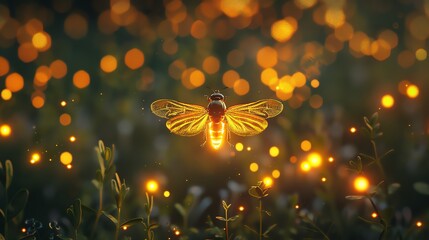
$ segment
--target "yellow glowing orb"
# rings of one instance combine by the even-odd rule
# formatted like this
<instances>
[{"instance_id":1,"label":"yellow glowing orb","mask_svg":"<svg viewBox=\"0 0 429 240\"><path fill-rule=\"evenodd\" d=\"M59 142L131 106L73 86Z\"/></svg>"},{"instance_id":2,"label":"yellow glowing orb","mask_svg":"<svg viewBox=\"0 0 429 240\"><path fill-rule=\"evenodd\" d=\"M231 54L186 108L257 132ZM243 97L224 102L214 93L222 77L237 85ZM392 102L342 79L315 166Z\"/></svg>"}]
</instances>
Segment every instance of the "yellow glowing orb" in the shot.
<instances>
[{"instance_id":1,"label":"yellow glowing orb","mask_svg":"<svg viewBox=\"0 0 429 240\"><path fill-rule=\"evenodd\" d=\"M406 93L409 98L416 98L419 94L419 88L415 85L412 84L408 86L406 90Z\"/></svg>"},{"instance_id":2,"label":"yellow glowing orb","mask_svg":"<svg viewBox=\"0 0 429 240\"><path fill-rule=\"evenodd\" d=\"M235 149L238 151L243 151L244 147L245 146L241 143L239 142L235 144Z\"/></svg>"},{"instance_id":3,"label":"yellow glowing orb","mask_svg":"<svg viewBox=\"0 0 429 240\"><path fill-rule=\"evenodd\" d=\"M267 176L268 177L264 177L263 182L264 183L266 187L271 187L273 184L273 179L271 177Z\"/></svg>"},{"instance_id":4,"label":"yellow glowing orb","mask_svg":"<svg viewBox=\"0 0 429 240\"><path fill-rule=\"evenodd\" d=\"M67 102L65 101L61 101L60 104L63 108L64 107L67 105Z\"/></svg>"},{"instance_id":5,"label":"yellow glowing orb","mask_svg":"<svg viewBox=\"0 0 429 240\"><path fill-rule=\"evenodd\" d=\"M7 137L11 135L12 131L11 127L7 124L4 124L0 126L0 135L3 137Z\"/></svg>"},{"instance_id":6,"label":"yellow glowing orb","mask_svg":"<svg viewBox=\"0 0 429 240\"><path fill-rule=\"evenodd\" d=\"M334 162L334 158L333 157L329 157L328 160L330 163Z\"/></svg>"},{"instance_id":7,"label":"yellow glowing orb","mask_svg":"<svg viewBox=\"0 0 429 240\"><path fill-rule=\"evenodd\" d=\"M1 96L3 100L7 101L11 99L12 97L12 93L9 89L5 88L7 89L3 89L1 92Z\"/></svg>"},{"instance_id":8,"label":"yellow glowing orb","mask_svg":"<svg viewBox=\"0 0 429 240\"><path fill-rule=\"evenodd\" d=\"M277 157L279 154L279 148L275 146L273 146L269 149L269 153L271 157Z\"/></svg>"},{"instance_id":9,"label":"yellow glowing orb","mask_svg":"<svg viewBox=\"0 0 429 240\"><path fill-rule=\"evenodd\" d=\"M374 211L371 215L372 218L377 218L378 214L375 212Z\"/></svg>"},{"instance_id":10,"label":"yellow glowing orb","mask_svg":"<svg viewBox=\"0 0 429 240\"><path fill-rule=\"evenodd\" d=\"M66 167L68 168L66 169L70 169L68 170L72 169L72 165L70 164L69 163Z\"/></svg>"},{"instance_id":11,"label":"yellow glowing orb","mask_svg":"<svg viewBox=\"0 0 429 240\"><path fill-rule=\"evenodd\" d=\"M242 212L242 210L243 212L245 208L243 207L245 206L239 206L238 210Z\"/></svg>"},{"instance_id":12,"label":"yellow glowing orb","mask_svg":"<svg viewBox=\"0 0 429 240\"><path fill-rule=\"evenodd\" d=\"M368 190L369 186L369 182L367 178L363 176L358 176L360 177L356 177L354 181L354 187L357 191L362 192L364 192Z\"/></svg>"},{"instance_id":13,"label":"yellow glowing orb","mask_svg":"<svg viewBox=\"0 0 429 240\"><path fill-rule=\"evenodd\" d=\"M75 142L76 141L76 137L74 136L70 136L69 140L71 141L69 142Z\"/></svg>"},{"instance_id":14,"label":"yellow glowing orb","mask_svg":"<svg viewBox=\"0 0 429 240\"><path fill-rule=\"evenodd\" d=\"M300 167L303 172L307 172L311 170L311 166L307 161L303 161L302 163L301 161Z\"/></svg>"},{"instance_id":15,"label":"yellow glowing orb","mask_svg":"<svg viewBox=\"0 0 429 240\"><path fill-rule=\"evenodd\" d=\"M33 153L31 157L30 163L33 164L34 164L40 161L41 159L41 157L39 153Z\"/></svg>"},{"instance_id":16,"label":"yellow glowing orb","mask_svg":"<svg viewBox=\"0 0 429 240\"><path fill-rule=\"evenodd\" d=\"M167 198L170 197L170 195L171 195L169 191L164 191L163 195L165 195L163 196Z\"/></svg>"},{"instance_id":17,"label":"yellow glowing orb","mask_svg":"<svg viewBox=\"0 0 429 240\"><path fill-rule=\"evenodd\" d=\"M327 181L326 177L322 177L321 180L322 182L326 182Z\"/></svg>"},{"instance_id":18,"label":"yellow glowing orb","mask_svg":"<svg viewBox=\"0 0 429 240\"><path fill-rule=\"evenodd\" d=\"M259 168L258 164L253 162L253 163L250 164L249 168L251 172L257 172Z\"/></svg>"},{"instance_id":19,"label":"yellow glowing orb","mask_svg":"<svg viewBox=\"0 0 429 240\"><path fill-rule=\"evenodd\" d=\"M311 142L307 140L303 140L301 143L301 145L300 145L302 150L304 151L308 151L311 150Z\"/></svg>"},{"instance_id":20,"label":"yellow glowing orb","mask_svg":"<svg viewBox=\"0 0 429 240\"><path fill-rule=\"evenodd\" d=\"M60 160L63 165L67 165L71 164L71 163L73 159L73 157L71 153L69 152L63 152L62 154L61 152L60 159Z\"/></svg>"},{"instance_id":21,"label":"yellow glowing orb","mask_svg":"<svg viewBox=\"0 0 429 240\"><path fill-rule=\"evenodd\" d=\"M322 162L322 158L321 155L315 152L311 153L307 156L307 161L311 166L312 167L316 167L316 168L320 166Z\"/></svg>"},{"instance_id":22,"label":"yellow glowing orb","mask_svg":"<svg viewBox=\"0 0 429 240\"><path fill-rule=\"evenodd\" d=\"M153 193L157 192L158 188L159 190L159 185L157 181L153 180L149 180L148 182L147 180L146 186L146 190L151 193Z\"/></svg>"},{"instance_id":23,"label":"yellow glowing orb","mask_svg":"<svg viewBox=\"0 0 429 240\"><path fill-rule=\"evenodd\" d=\"M354 127L351 127L350 130L351 133L354 133L358 130Z\"/></svg>"},{"instance_id":24,"label":"yellow glowing orb","mask_svg":"<svg viewBox=\"0 0 429 240\"><path fill-rule=\"evenodd\" d=\"M277 179L278 178L279 178L281 173L280 172L280 171L276 169L274 170L273 170L271 174L273 178Z\"/></svg>"},{"instance_id":25,"label":"yellow glowing orb","mask_svg":"<svg viewBox=\"0 0 429 240\"><path fill-rule=\"evenodd\" d=\"M382 106L386 108L390 108L393 107L395 101L392 95L388 94L387 94L383 96L381 100Z\"/></svg>"},{"instance_id":26,"label":"yellow glowing orb","mask_svg":"<svg viewBox=\"0 0 429 240\"><path fill-rule=\"evenodd\" d=\"M420 228L421 226L422 228L423 224L421 221L417 221L416 224L416 226Z\"/></svg>"}]
</instances>

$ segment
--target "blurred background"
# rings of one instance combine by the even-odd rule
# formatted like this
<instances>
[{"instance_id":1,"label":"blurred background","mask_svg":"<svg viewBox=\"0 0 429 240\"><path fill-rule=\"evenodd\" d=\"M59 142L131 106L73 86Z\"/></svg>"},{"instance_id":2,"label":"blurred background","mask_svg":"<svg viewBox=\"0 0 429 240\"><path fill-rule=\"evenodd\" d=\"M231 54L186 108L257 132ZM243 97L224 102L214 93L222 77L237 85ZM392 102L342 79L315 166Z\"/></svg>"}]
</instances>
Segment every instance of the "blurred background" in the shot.
<instances>
[{"instance_id":1,"label":"blurred background","mask_svg":"<svg viewBox=\"0 0 429 240\"><path fill-rule=\"evenodd\" d=\"M371 218L371 205L364 201L347 201L345 195L357 195L353 184L356 174L348 170L349 161L356 159L358 153L372 154L371 143L361 129L364 124L363 117L378 112L383 136L377 140L379 153L394 149L383 161L387 182L401 184L390 203L394 210L391 225L404 229L426 228L429 197L416 191L412 186L417 182L428 182L428 148L429 118L427 41L429 37L429 0L338 1L334 0L214 0L192 1L170 0L74 0L26 1L1 0L0 8L0 161L11 160L16 170L11 192L23 187L28 188L30 193L23 219L34 218L46 225L50 221L59 221L67 233L66 209L78 197L88 206L96 205L98 193L91 183L98 165L94 149L100 139L108 146L115 145L117 171L131 189L127 211L130 217L141 212L145 191L155 196L154 220L163 226L156 233L163 240L172 234L171 226L183 224L174 204L183 202L188 194L201 201L189 219L189 225L204 230L207 214L213 217L222 213L220 204L222 199L233 204L233 214L241 211L244 221L251 226L257 219L252 214L256 201L247 194L249 187L262 180L273 185L265 207L276 214L266 221L299 228L299 221L292 217L292 223L283 222L284 211L310 215L336 239L359 239L379 236L357 216ZM244 138L231 134L232 147L226 144L218 151L200 146L205 136L183 137L170 134L164 121L150 112L150 105L154 100L166 98L207 107L207 96L215 90L220 90L226 97L227 107L270 97L283 102L285 111L269 121L269 127L258 136ZM377 170L370 166L364 172L371 186L376 186L383 178ZM299 239L312 233L300 231L284 233L278 229L275 239ZM297 197L298 204L289 209L292 196ZM330 227L336 217L344 226ZM414 234L428 237L428 233L423 231ZM104 222L105 231L109 233L109 223ZM387 204L380 200L381 208Z\"/></svg>"}]
</instances>

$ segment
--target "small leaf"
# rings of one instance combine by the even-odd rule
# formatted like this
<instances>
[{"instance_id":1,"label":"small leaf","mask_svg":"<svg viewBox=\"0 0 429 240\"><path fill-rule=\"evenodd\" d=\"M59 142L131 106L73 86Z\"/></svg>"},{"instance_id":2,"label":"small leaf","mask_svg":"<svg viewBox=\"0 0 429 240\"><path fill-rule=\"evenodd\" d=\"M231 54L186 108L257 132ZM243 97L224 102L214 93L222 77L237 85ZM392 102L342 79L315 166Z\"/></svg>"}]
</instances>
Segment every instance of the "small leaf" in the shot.
<instances>
[{"instance_id":1,"label":"small leaf","mask_svg":"<svg viewBox=\"0 0 429 240\"><path fill-rule=\"evenodd\" d=\"M125 228L123 227L127 228L133 225L138 224L143 222L144 220L143 218L139 217L140 218L136 218L128 220L124 222L120 225L121 228Z\"/></svg>"},{"instance_id":2,"label":"small leaf","mask_svg":"<svg viewBox=\"0 0 429 240\"><path fill-rule=\"evenodd\" d=\"M262 198L263 194L261 189L260 188L256 186L252 186L248 191L249 195L251 195L253 197L258 198Z\"/></svg>"},{"instance_id":3,"label":"small leaf","mask_svg":"<svg viewBox=\"0 0 429 240\"><path fill-rule=\"evenodd\" d=\"M106 150L105 154L105 158L106 162L110 165L110 163L112 159L112 151L111 149L107 147Z\"/></svg>"},{"instance_id":4,"label":"small leaf","mask_svg":"<svg viewBox=\"0 0 429 240\"><path fill-rule=\"evenodd\" d=\"M414 189L421 194L428 195L429 195L429 184L422 182L415 182L413 185Z\"/></svg>"},{"instance_id":5,"label":"small leaf","mask_svg":"<svg viewBox=\"0 0 429 240\"><path fill-rule=\"evenodd\" d=\"M148 229L149 231L155 229L159 227L159 224L153 223L150 225L149 225Z\"/></svg>"},{"instance_id":6,"label":"small leaf","mask_svg":"<svg viewBox=\"0 0 429 240\"><path fill-rule=\"evenodd\" d=\"M12 182L13 176L13 166L11 161L10 160L6 160L5 164L6 174L6 191L8 190Z\"/></svg>"},{"instance_id":7,"label":"small leaf","mask_svg":"<svg viewBox=\"0 0 429 240\"><path fill-rule=\"evenodd\" d=\"M181 204L177 203L174 205L175 207L181 215L183 217L185 217L187 215L186 212L185 208L181 205Z\"/></svg>"},{"instance_id":8,"label":"small leaf","mask_svg":"<svg viewBox=\"0 0 429 240\"><path fill-rule=\"evenodd\" d=\"M269 216L271 216L272 215L270 211L268 211L264 210L265 213Z\"/></svg>"},{"instance_id":9,"label":"small leaf","mask_svg":"<svg viewBox=\"0 0 429 240\"><path fill-rule=\"evenodd\" d=\"M346 199L351 200L359 200L365 198L365 196L359 195L349 195L345 197Z\"/></svg>"},{"instance_id":10,"label":"small leaf","mask_svg":"<svg viewBox=\"0 0 429 240\"><path fill-rule=\"evenodd\" d=\"M374 126L378 121L379 116L378 112L376 112L372 114L370 121L371 125Z\"/></svg>"},{"instance_id":11,"label":"small leaf","mask_svg":"<svg viewBox=\"0 0 429 240\"><path fill-rule=\"evenodd\" d=\"M102 177L102 179L104 179L105 167L104 160L102 156L102 151L100 150L100 146L99 148L95 148L96 153L98 162L99 164ZM104 148L104 145L103 146Z\"/></svg>"},{"instance_id":12,"label":"small leaf","mask_svg":"<svg viewBox=\"0 0 429 240\"><path fill-rule=\"evenodd\" d=\"M225 210L229 209L228 208L227 204L223 199L222 201L222 205Z\"/></svg>"},{"instance_id":13,"label":"small leaf","mask_svg":"<svg viewBox=\"0 0 429 240\"><path fill-rule=\"evenodd\" d=\"M272 231L277 225L278 224L274 224L270 226L266 229L268 230L265 230L264 235L266 235Z\"/></svg>"},{"instance_id":14,"label":"small leaf","mask_svg":"<svg viewBox=\"0 0 429 240\"><path fill-rule=\"evenodd\" d=\"M98 144L98 148L101 154L104 154L105 150L105 148L104 144L102 140L99 140Z\"/></svg>"},{"instance_id":15,"label":"small leaf","mask_svg":"<svg viewBox=\"0 0 429 240\"><path fill-rule=\"evenodd\" d=\"M235 216L229 218L228 221L234 221L239 218L239 215L235 215Z\"/></svg>"},{"instance_id":16,"label":"small leaf","mask_svg":"<svg viewBox=\"0 0 429 240\"><path fill-rule=\"evenodd\" d=\"M104 215L108 218L109 218L110 221L116 225L117 223L118 225L118 222L116 218L110 214L104 211L102 211L103 215Z\"/></svg>"},{"instance_id":17,"label":"small leaf","mask_svg":"<svg viewBox=\"0 0 429 240\"><path fill-rule=\"evenodd\" d=\"M82 221L82 210L81 203L80 199L76 199L74 203L73 204L74 221L74 225L75 229L79 228L80 225Z\"/></svg>"},{"instance_id":18,"label":"small leaf","mask_svg":"<svg viewBox=\"0 0 429 240\"><path fill-rule=\"evenodd\" d=\"M249 226L248 225L244 225L245 228L251 232L257 235L259 235L259 233L255 230Z\"/></svg>"},{"instance_id":19,"label":"small leaf","mask_svg":"<svg viewBox=\"0 0 429 240\"><path fill-rule=\"evenodd\" d=\"M27 189L20 189L19 191L15 193L10 202L7 209L7 216L9 219L13 219L15 217L24 209L26 205L28 200L29 192Z\"/></svg>"},{"instance_id":20,"label":"small leaf","mask_svg":"<svg viewBox=\"0 0 429 240\"><path fill-rule=\"evenodd\" d=\"M91 182L97 189L100 189L101 185L99 181L95 179L92 179Z\"/></svg>"},{"instance_id":21,"label":"small leaf","mask_svg":"<svg viewBox=\"0 0 429 240\"><path fill-rule=\"evenodd\" d=\"M224 217L218 216L216 216L216 220L217 219L221 221L227 221Z\"/></svg>"},{"instance_id":22,"label":"small leaf","mask_svg":"<svg viewBox=\"0 0 429 240\"><path fill-rule=\"evenodd\" d=\"M114 193L116 193L117 196L119 194L119 190L118 185L115 179L111 179L111 188Z\"/></svg>"},{"instance_id":23,"label":"small leaf","mask_svg":"<svg viewBox=\"0 0 429 240\"><path fill-rule=\"evenodd\" d=\"M389 185L388 188L388 194L392 194L397 191L400 187L401 185L398 183L393 183Z\"/></svg>"}]
</instances>

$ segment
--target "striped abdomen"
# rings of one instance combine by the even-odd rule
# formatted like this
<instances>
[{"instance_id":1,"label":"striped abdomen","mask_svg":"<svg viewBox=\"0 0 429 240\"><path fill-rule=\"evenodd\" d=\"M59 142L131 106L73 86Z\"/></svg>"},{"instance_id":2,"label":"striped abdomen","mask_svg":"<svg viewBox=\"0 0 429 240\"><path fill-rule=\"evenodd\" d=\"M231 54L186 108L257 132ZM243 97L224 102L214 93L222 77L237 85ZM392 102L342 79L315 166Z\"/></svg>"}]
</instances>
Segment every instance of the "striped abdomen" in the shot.
<instances>
[{"instance_id":1,"label":"striped abdomen","mask_svg":"<svg viewBox=\"0 0 429 240\"><path fill-rule=\"evenodd\" d=\"M221 121L222 122L216 122L210 121L208 125L208 136L210 143L214 149L219 149L223 142L225 134L225 123Z\"/></svg>"}]
</instances>

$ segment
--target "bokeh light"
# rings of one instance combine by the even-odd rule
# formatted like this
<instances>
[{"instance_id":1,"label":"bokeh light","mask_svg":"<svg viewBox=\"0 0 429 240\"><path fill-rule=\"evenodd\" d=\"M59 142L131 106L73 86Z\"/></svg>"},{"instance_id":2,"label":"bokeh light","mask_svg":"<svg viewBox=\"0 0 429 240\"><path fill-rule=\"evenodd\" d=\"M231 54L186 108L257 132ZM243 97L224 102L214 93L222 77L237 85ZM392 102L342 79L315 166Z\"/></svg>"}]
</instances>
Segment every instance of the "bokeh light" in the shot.
<instances>
[{"instance_id":1,"label":"bokeh light","mask_svg":"<svg viewBox=\"0 0 429 240\"><path fill-rule=\"evenodd\" d=\"M114 56L110 55L107 55L103 57L100 62L100 67L104 72L109 73L110 73L116 70L117 66L117 60Z\"/></svg>"},{"instance_id":2,"label":"bokeh light","mask_svg":"<svg viewBox=\"0 0 429 240\"><path fill-rule=\"evenodd\" d=\"M312 146L311 142L308 140L303 140L300 145L301 149L304 151L310 151Z\"/></svg>"},{"instance_id":3,"label":"bokeh light","mask_svg":"<svg viewBox=\"0 0 429 240\"><path fill-rule=\"evenodd\" d=\"M278 147L277 146L273 146L269 149L269 153L271 157L277 157L279 155L280 151Z\"/></svg>"},{"instance_id":4,"label":"bokeh light","mask_svg":"<svg viewBox=\"0 0 429 240\"><path fill-rule=\"evenodd\" d=\"M62 152L60 156L60 162L64 165L68 165L72 163L73 157L71 153L69 152Z\"/></svg>"},{"instance_id":5,"label":"bokeh light","mask_svg":"<svg viewBox=\"0 0 429 240\"><path fill-rule=\"evenodd\" d=\"M1 92L1 96L3 100L7 101L11 99L12 97L12 92L8 89L3 89Z\"/></svg>"},{"instance_id":6,"label":"bokeh light","mask_svg":"<svg viewBox=\"0 0 429 240\"><path fill-rule=\"evenodd\" d=\"M369 182L367 178L363 176L359 176L355 178L353 182L353 185L356 191L357 190L359 192L366 192L368 190L369 186Z\"/></svg>"},{"instance_id":7,"label":"bokeh light","mask_svg":"<svg viewBox=\"0 0 429 240\"><path fill-rule=\"evenodd\" d=\"M73 76L73 83L75 87L82 89L87 87L90 83L90 75L84 70L78 70Z\"/></svg>"},{"instance_id":8,"label":"bokeh light","mask_svg":"<svg viewBox=\"0 0 429 240\"><path fill-rule=\"evenodd\" d=\"M263 182L265 185L265 186L269 188L270 187L272 187L273 183L273 179L270 177L268 176L263 178Z\"/></svg>"},{"instance_id":9,"label":"bokeh light","mask_svg":"<svg viewBox=\"0 0 429 240\"><path fill-rule=\"evenodd\" d=\"M250 171L253 172L257 172L259 168L259 165L256 163L254 162L250 164L249 167Z\"/></svg>"},{"instance_id":10,"label":"bokeh light","mask_svg":"<svg viewBox=\"0 0 429 240\"><path fill-rule=\"evenodd\" d=\"M419 94L419 89L416 85L413 84L409 85L406 89L406 93L409 98L417 98Z\"/></svg>"},{"instance_id":11,"label":"bokeh light","mask_svg":"<svg viewBox=\"0 0 429 240\"><path fill-rule=\"evenodd\" d=\"M389 108L393 107L394 103L394 99L392 95L388 94L387 94L383 96L381 100L381 103L384 108Z\"/></svg>"},{"instance_id":12,"label":"bokeh light","mask_svg":"<svg viewBox=\"0 0 429 240\"><path fill-rule=\"evenodd\" d=\"M6 124L2 124L1 126L0 124L0 135L3 137L8 137L10 136L12 132L12 127L11 129L10 125Z\"/></svg>"},{"instance_id":13,"label":"bokeh light","mask_svg":"<svg viewBox=\"0 0 429 240\"><path fill-rule=\"evenodd\" d=\"M127 67L133 70L135 70L143 66L145 58L144 59L144 55L142 51L136 48L132 48L126 52L124 60Z\"/></svg>"},{"instance_id":14,"label":"bokeh light","mask_svg":"<svg viewBox=\"0 0 429 240\"><path fill-rule=\"evenodd\" d=\"M314 167L316 168L321 166L322 162L322 158L320 154L315 152L310 153L307 157L307 159L306 161L312 166L310 167Z\"/></svg>"},{"instance_id":15,"label":"bokeh light","mask_svg":"<svg viewBox=\"0 0 429 240\"><path fill-rule=\"evenodd\" d=\"M155 180L151 179L146 182L145 187L146 191L150 193L154 193L158 191L159 187L159 183Z\"/></svg>"},{"instance_id":16,"label":"bokeh light","mask_svg":"<svg viewBox=\"0 0 429 240\"><path fill-rule=\"evenodd\" d=\"M244 147L244 145L240 142L239 142L235 144L235 149L240 152L241 151L243 151Z\"/></svg>"}]
</instances>

